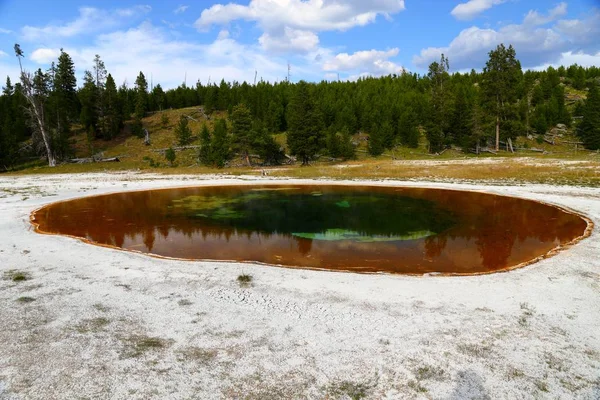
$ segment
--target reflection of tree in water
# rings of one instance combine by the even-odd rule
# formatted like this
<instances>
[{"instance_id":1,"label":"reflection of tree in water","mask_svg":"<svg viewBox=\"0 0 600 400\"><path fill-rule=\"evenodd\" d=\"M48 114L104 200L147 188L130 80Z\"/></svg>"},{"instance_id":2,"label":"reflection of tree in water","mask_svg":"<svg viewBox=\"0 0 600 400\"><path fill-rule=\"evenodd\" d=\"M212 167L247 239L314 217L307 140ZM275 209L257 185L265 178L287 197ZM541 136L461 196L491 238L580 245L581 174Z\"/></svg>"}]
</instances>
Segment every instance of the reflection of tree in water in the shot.
<instances>
[{"instance_id":1,"label":"reflection of tree in water","mask_svg":"<svg viewBox=\"0 0 600 400\"><path fill-rule=\"evenodd\" d=\"M182 234L188 238L201 237L206 240L229 242L232 237L240 238L245 237L247 241L267 239L273 236L291 241L292 235L277 230L285 221L268 221L274 228L273 232L241 229L233 219L227 224L211 224L206 220L190 218L167 208L174 199L203 191L185 190L139 192L95 197L56 204L44 209L39 215L44 225L41 229L87 238L96 242L121 247L130 239L130 243L143 244L148 252L156 246L157 234L166 239L172 233ZM440 258L455 243L466 243L471 240L481 258L483 267L489 270L505 267L516 246L526 241L531 245L532 239L544 243L566 242L583 233L586 224L581 219L555 208L524 200L474 193L416 189L395 191L372 188L373 192L392 193L432 201L442 208L446 207L453 212L458 223L441 233L423 240L426 257L432 259ZM312 239L293 237L299 253L305 256L312 251ZM364 230L377 232L381 223L376 220L370 220ZM288 217L284 214L272 218L278 220ZM215 193L228 194L227 189ZM352 218L356 218L355 214L347 214ZM391 218L385 223L390 226Z\"/></svg>"},{"instance_id":2,"label":"reflection of tree in water","mask_svg":"<svg viewBox=\"0 0 600 400\"><path fill-rule=\"evenodd\" d=\"M147 252L151 252L153 247L154 247L154 243L156 238L155 235L155 229L153 228L148 228L144 233L144 237L143 242L146 247Z\"/></svg>"},{"instance_id":3,"label":"reflection of tree in water","mask_svg":"<svg viewBox=\"0 0 600 400\"><path fill-rule=\"evenodd\" d=\"M312 239L300 238L293 236L294 240L296 240L297 244L298 251L304 256L308 255L310 252L312 248L312 244L313 240Z\"/></svg>"},{"instance_id":4,"label":"reflection of tree in water","mask_svg":"<svg viewBox=\"0 0 600 400\"><path fill-rule=\"evenodd\" d=\"M439 234L441 235L432 236L425 238L425 252L426 258L430 259L434 259L440 257L447 243L447 235L443 234Z\"/></svg>"}]
</instances>

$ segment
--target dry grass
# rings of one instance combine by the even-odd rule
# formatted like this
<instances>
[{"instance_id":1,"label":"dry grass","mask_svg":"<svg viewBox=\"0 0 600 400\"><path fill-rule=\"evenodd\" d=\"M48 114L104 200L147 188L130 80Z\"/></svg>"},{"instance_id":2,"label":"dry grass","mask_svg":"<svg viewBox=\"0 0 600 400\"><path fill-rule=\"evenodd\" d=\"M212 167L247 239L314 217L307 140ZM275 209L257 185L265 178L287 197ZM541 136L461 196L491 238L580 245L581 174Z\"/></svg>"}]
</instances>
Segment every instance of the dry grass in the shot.
<instances>
[{"instance_id":1,"label":"dry grass","mask_svg":"<svg viewBox=\"0 0 600 400\"><path fill-rule=\"evenodd\" d=\"M198 121L189 120L189 126L194 137L191 145L199 145L198 137L203 124L207 123L211 128L216 118L226 116L222 112L214 115L206 122L197 112L197 107L188 108L154 113L143 120L144 127L150 131L151 145L145 146L142 139L129 135L127 126L122 136L110 141L97 140L92 143L92 153L102 152L105 157L119 157L121 162L115 163L66 164L51 168L39 164L17 172L18 174L39 173L80 173L130 170L166 174L195 174L261 175L261 170L266 169L271 177L358 179L445 180L475 181L493 183L537 183L594 186L600 186L600 154L587 151L576 151L573 145L564 144L555 146L545 143L539 144L534 140L519 138L519 145L544 149L546 154L523 151L514 154L502 152L497 155L486 154L477 156L451 149L440 155L428 155L424 139L417 149L399 147L374 159L366 154L366 142L360 142L356 161L335 163L322 160L307 167L297 165L267 168L261 167L233 167L217 169L200 166L197 161L197 149L178 151L174 167L169 167L162 153L155 151L177 145L174 129L181 115L189 115ZM78 157L90 157L90 147L84 134L80 133L74 137L74 148ZM276 141L285 147L285 133L275 135ZM168 127L163 127L161 120L165 112L169 117ZM569 137L564 140L576 140ZM239 164L234 160L233 165Z\"/></svg>"}]
</instances>

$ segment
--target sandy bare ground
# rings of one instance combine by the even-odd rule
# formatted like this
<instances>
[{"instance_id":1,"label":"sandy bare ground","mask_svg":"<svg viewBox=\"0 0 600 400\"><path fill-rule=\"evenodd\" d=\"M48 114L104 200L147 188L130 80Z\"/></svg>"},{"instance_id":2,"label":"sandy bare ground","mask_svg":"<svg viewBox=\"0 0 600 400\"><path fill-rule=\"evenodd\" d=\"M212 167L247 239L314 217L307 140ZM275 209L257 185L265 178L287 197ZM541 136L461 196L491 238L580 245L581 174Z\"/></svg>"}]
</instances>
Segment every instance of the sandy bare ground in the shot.
<instances>
[{"instance_id":1,"label":"sandy bare ground","mask_svg":"<svg viewBox=\"0 0 600 400\"><path fill-rule=\"evenodd\" d=\"M130 173L58 176L0 177L0 399L219 399L223 398L280 399L287 398L488 399L600 399L600 242L597 232L570 249L534 265L513 272L471 277L414 277L306 271L246 264L173 261L89 245L71 238L36 234L28 222L31 210L57 200L102 193L156 187L259 181L255 178L155 176ZM477 190L539 199L585 213L600 227L600 189L533 185L501 186L409 182L405 185ZM242 288L235 279L242 273L253 275L254 283ZM11 278L21 272L28 280L16 282ZM385 185L403 185L388 180Z\"/></svg>"}]
</instances>

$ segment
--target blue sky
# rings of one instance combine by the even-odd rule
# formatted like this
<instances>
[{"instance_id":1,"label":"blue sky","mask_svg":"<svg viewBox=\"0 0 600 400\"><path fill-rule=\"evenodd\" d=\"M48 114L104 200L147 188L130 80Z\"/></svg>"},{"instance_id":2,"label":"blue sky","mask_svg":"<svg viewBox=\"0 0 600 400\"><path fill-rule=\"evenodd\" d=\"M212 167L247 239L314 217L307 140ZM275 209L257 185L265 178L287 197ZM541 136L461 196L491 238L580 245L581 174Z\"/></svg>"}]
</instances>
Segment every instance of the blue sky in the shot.
<instances>
[{"instance_id":1,"label":"blue sky","mask_svg":"<svg viewBox=\"0 0 600 400\"><path fill-rule=\"evenodd\" d=\"M178 86L187 78L187 83L227 80L253 81L256 70L259 78L272 81L284 80L290 63L292 80L353 79L367 75L379 76L407 71L424 73L431 62L439 59L442 52L449 56L451 71L479 70L484 66L488 52L500 43L513 44L524 68L539 68L560 64L600 65L600 0L369 0L311 0L165 1L68 0L44 1L0 0L0 79L9 74L14 80L18 75L18 65L13 52L13 43L20 43L26 57L24 66L28 69L47 68L63 47L73 58L80 77L91 65L95 54L99 54L119 84L126 80L131 86L139 70L167 88Z\"/></svg>"}]
</instances>

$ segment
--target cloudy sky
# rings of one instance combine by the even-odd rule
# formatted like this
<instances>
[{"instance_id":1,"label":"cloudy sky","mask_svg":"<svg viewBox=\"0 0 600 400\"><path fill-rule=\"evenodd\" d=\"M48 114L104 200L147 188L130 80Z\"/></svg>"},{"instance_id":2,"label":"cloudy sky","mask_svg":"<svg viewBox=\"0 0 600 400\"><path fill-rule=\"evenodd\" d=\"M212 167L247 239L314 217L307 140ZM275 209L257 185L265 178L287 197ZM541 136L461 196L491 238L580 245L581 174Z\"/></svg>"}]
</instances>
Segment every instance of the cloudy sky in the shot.
<instances>
[{"instance_id":1,"label":"cloudy sky","mask_svg":"<svg viewBox=\"0 0 600 400\"><path fill-rule=\"evenodd\" d=\"M367 75L379 76L404 71L425 73L428 65L443 53L449 56L451 71L464 71L483 68L489 51L500 43L513 44L524 68L537 68L561 64L600 65L600 0L340 0L289 0L179 1L56 0L0 0L0 79L7 75L17 78L18 64L13 51L13 43L20 43L26 57L25 64L27 69L47 68L63 47L73 58L80 77L91 65L95 54L99 54L119 84L126 80L131 85L140 70L164 87L176 87L186 79L188 83L226 80L253 81L256 71L259 78L276 82L285 78L290 64L292 80L352 79Z\"/></svg>"}]
</instances>

